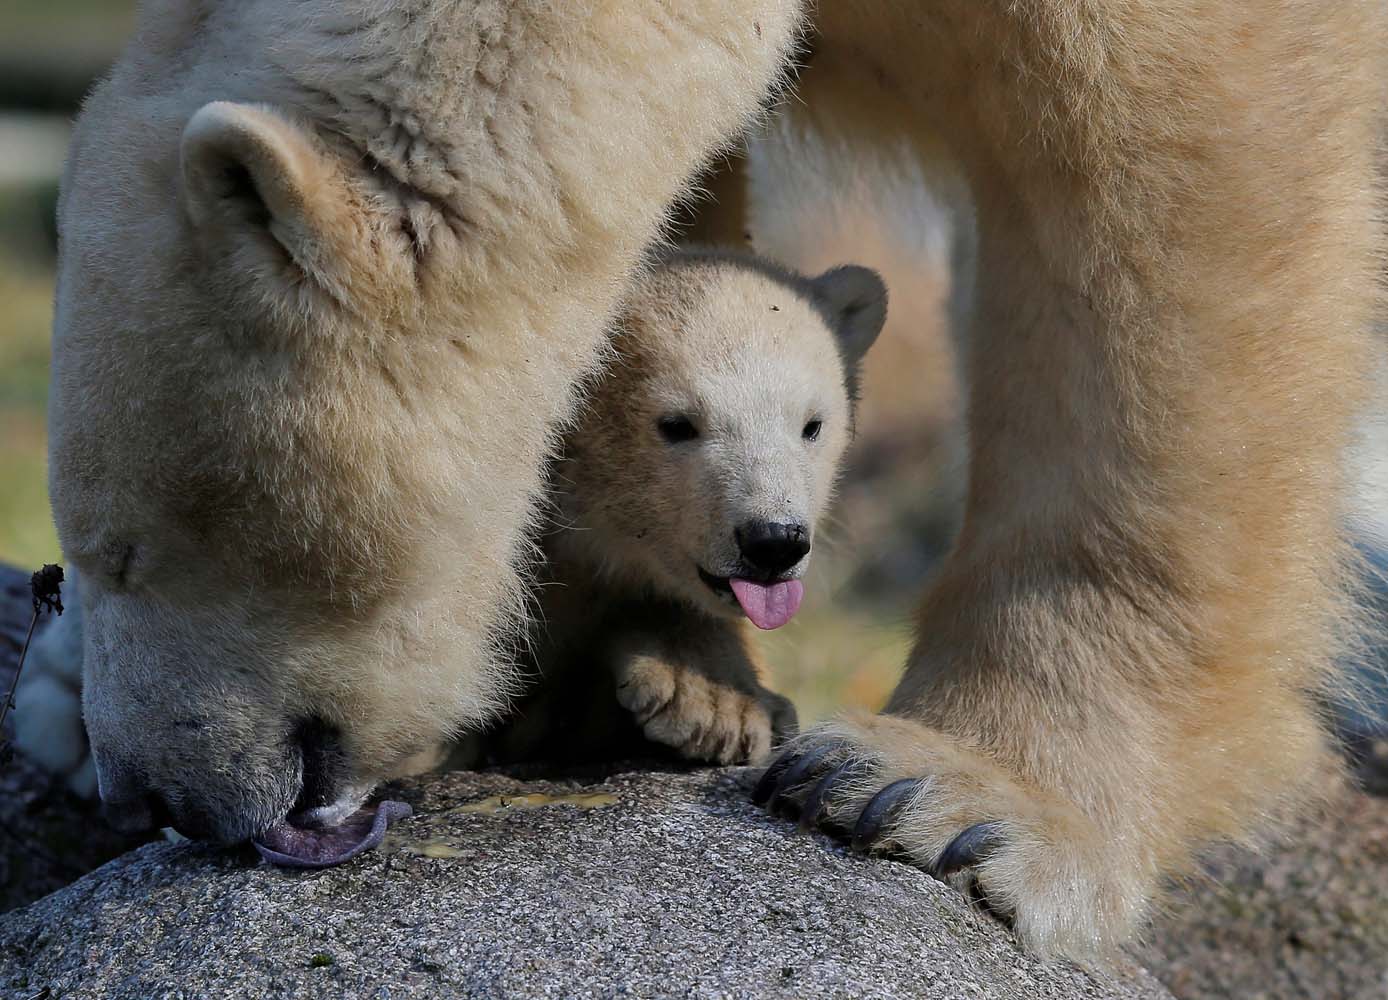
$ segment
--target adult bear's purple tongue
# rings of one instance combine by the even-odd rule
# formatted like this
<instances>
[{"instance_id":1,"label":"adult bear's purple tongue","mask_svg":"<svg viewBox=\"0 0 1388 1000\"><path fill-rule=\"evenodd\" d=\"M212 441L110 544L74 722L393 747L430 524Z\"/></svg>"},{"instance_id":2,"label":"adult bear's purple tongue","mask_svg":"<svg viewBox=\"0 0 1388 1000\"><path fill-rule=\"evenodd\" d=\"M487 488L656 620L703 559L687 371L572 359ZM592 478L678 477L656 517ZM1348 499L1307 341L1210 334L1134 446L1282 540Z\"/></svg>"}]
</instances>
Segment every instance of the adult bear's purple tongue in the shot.
<instances>
[{"instance_id":1,"label":"adult bear's purple tongue","mask_svg":"<svg viewBox=\"0 0 1388 1000\"><path fill-rule=\"evenodd\" d=\"M768 584L739 579L731 579L729 583L734 594L746 615L757 628L764 630L774 630L788 623L797 612L803 598L804 588L800 579Z\"/></svg>"},{"instance_id":2,"label":"adult bear's purple tongue","mask_svg":"<svg viewBox=\"0 0 1388 1000\"><path fill-rule=\"evenodd\" d=\"M298 827L285 820L278 823L252 842L262 857L276 865L305 868L326 868L341 864L381 844L389 824L411 815L412 809L408 804L394 801L384 801L374 806L364 807L347 818L343 823L330 828Z\"/></svg>"}]
</instances>

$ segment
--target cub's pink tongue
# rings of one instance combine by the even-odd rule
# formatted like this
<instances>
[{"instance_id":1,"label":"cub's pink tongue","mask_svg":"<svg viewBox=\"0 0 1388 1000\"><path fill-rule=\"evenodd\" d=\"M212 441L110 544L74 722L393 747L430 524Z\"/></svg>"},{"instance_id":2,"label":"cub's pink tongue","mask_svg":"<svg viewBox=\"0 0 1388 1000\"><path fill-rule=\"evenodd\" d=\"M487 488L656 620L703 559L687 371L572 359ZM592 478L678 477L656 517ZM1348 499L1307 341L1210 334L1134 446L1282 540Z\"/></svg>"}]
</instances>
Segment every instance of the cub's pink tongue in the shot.
<instances>
[{"instance_id":1,"label":"cub's pink tongue","mask_svg":"<svg viewBox=\"0 0 1388 1000\"><path fill-rule=\"evenodd\" d=\"M764 630L774 630L788 623L797 612L803 598L804 588L801 580L792 580L769 584L763 584L741 579L730 579L730 586L744 612L757 628Z\"/></svg>"}]
</instances>

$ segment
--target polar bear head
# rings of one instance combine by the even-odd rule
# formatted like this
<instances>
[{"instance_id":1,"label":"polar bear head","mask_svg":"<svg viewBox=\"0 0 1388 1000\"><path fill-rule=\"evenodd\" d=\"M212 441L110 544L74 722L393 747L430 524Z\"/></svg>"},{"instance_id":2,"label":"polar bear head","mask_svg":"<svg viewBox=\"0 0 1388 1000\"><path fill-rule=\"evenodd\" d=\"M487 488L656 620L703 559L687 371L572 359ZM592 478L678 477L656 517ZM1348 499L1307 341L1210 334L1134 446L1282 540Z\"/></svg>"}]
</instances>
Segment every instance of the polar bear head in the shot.
<instances>
[{"instance_id":1,"label":"polar bear head","mask_svg":"<svg viewBox=\"0 0 1388 1000\"><path fill-rule=\"evenodd\" d=\"M677 598L717 616L745 616L764 630L781 626L796 612L817 522L826 509L851 431L859 364L886 320L886 289L875 271L843 266L810 279L757 259L702 251L669 255L647 273L629 294L613 340L615 359L596 383L554 475L560 516L562 544L627 584Z\"/></svg>"},{"instance_id":2,"label":"polar bear head","mask_svg":"<svg viewBox=\"0 0 1388 1000\"><path fill-rule=\"evenodd\" d=\"M418 765L443 738L479 724L503 704L513 675L497 652L524 602L518 567L556 426L570 414L573 384L593 366L620 293L671 203L708 155L744 125L784 66L801 8L796 0L708 5L693 14L656 0L617 3L267 0L148 0L127 53L83 109L63 183L50 422L50 487L63 553L84 577L84 708L102 798L131 825L157 818L191 835L237 842L294 816L329 825L385 778Z\"/></svg>"}]
</instances>

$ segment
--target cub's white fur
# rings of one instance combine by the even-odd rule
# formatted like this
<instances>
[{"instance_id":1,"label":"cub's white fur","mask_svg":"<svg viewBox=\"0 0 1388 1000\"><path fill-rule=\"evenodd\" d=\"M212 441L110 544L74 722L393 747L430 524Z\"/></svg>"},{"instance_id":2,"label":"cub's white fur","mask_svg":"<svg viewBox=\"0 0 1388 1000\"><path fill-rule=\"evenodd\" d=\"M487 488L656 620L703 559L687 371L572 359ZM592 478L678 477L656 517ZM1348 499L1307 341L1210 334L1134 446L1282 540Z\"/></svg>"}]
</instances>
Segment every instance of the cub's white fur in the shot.
<instances>
[{"instance_id":1,"label":"cub's white fur","mask_svg":"<svg viewBox=\"0 0 1388 1000\"><path fill-rule=\"evenodd\" d=\"M613 716L618 702L633 715L644 738L672 747L686 758L732 763L757 758L794 727L794 711L786 700L761 687L747 635L748 623L727 582L732 578L782 582L802 577L812 555L814 531L828 505L851 431L859 366L886 319L886 289L873 271L841 266L812 279L749 257L702 251L669 254L630 289L615 329L612 360L597 380L551 474L558 528L547 534L533 666L545 677L538 692L523 704L519 720L492 738L492 752L504 758L644 754L629 719ZM744 543L758 522L802 527L806 551L786 566L756 565Z\"/></svg>"}]
</instances>

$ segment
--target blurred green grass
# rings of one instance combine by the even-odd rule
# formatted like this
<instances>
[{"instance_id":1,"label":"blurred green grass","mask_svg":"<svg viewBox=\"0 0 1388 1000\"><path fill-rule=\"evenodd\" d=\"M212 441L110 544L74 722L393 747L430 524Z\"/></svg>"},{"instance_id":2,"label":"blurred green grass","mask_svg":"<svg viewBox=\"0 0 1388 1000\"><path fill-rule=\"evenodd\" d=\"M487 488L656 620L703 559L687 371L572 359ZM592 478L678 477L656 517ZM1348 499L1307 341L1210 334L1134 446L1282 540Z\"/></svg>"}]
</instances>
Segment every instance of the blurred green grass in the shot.
<instances>
[{"instance_id":1,"label":"blurred green grass","mask_svg":"<svg viewBox=\"0 0 1388 1000\"><path fill-rule=\"evenodd\" d=\"M94 78L103 73L133 27L133 0L58 0L46 3L35 0L4 0L0 5L0 106L44 111L70 117Z\"/></svg>"},{"instance_id":2,"label":"blurred green grass","mask_svg":"<svg viewBox=\"0 0 1388 1000\"><path fill-rule=\"evenodd\" d=\"M53 221L58 163L29 140L33 137L21 129L4 133L11 148L0 148L0 561L31 567L60 558L47 497L45 418L53 290ZM5 0L0 5L0 124L38 125L61 138L62 122L74 115L81 96L114 58L133 26L134 0Z\"/></svg>"},{"instance_id":3,"label":"blurred green grass","mask_svg":"<svg viewBox=\"0 0 1388 1000\"><path fill-rule=\"evenodd\" d=\"M51 43L56 43L74 29L95 34L117 28L126 32L135 4L129 0L29 0L6 0L4 18L7 29L26 30Z\"/></svg>"},{"instance_id":4,"label":"blurred green grass","mask_svg":"<svg viewBox=\"0 0 1388 1000\"><path fill-rule=\"evenodd\" d=\"M796 706L802 727L847 708L880 709L898 680L909 653L911 633L905 620L880 607L858 608L825 598L808 605L795 620L776 633L756 636L767 672L766 685L790 698Z\"/></svg>"},{"instance_id":5,"label":"blurred green grass","mask_svg":"<svg viewBox=\"0 0 1388 1000\"><path fill-rule=\"evenodd\" d=\"M0 251L0 303L5 304L0 316L0 482L0 561L32 567L58 560L58 546L51 519L46 486L46 445L45 422L53 283L52 269L17 259L13 251Z\"/></svg>"}]
</instances>

